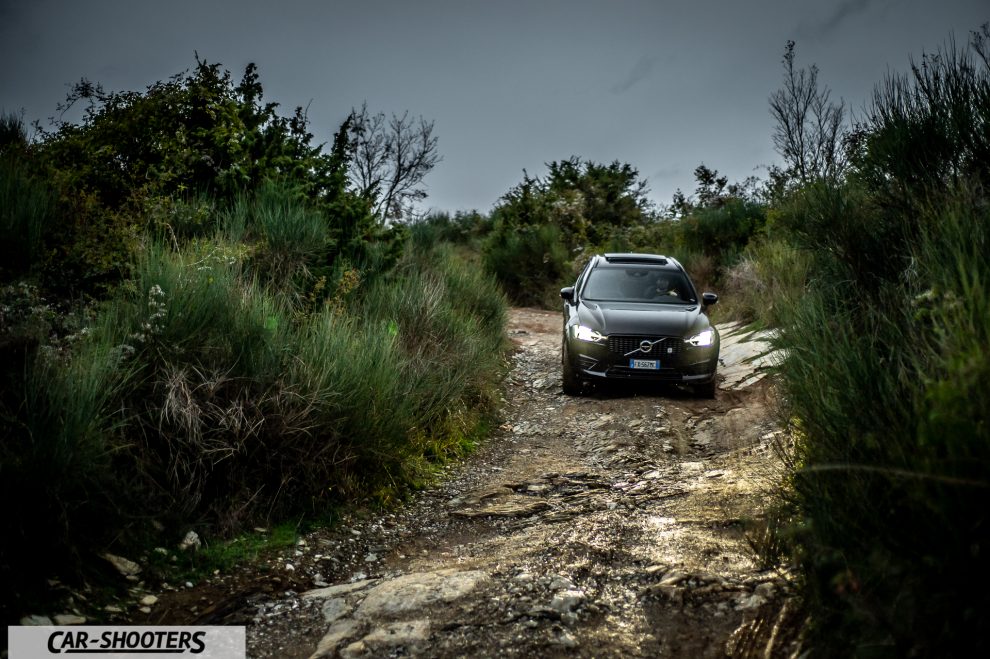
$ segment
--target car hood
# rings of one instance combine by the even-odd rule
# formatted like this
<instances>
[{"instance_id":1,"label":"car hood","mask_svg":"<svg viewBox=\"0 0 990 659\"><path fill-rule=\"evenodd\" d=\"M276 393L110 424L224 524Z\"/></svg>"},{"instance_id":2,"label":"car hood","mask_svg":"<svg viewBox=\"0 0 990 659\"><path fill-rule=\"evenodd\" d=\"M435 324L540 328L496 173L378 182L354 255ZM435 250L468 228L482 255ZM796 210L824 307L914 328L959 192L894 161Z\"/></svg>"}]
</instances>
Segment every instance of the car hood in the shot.
<instances>
[{"instance_id":1,"label":"car hood","mask_svg":"<svg viewBox=\"0 0 990 659\"><path fill-rule=\"evenodd\" d=\"M605 334L625 334L655 336L667 335L687 337L703 330L709 326L709 321L706 315L700 312L700 305L671 305L644 303L612 302L603 302L582 300L578 307L577 319L579 323Z\"/></svg>"}]
</instances>

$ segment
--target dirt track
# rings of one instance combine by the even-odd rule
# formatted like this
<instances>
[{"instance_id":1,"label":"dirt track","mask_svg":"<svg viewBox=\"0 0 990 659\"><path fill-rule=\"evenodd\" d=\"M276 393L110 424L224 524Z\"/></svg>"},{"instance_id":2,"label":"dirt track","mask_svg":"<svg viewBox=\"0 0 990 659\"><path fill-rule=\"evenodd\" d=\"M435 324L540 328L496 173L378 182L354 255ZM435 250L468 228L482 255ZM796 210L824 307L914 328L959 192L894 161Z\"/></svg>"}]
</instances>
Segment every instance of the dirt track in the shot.
<instances>
[{"instance_id":1,"label":"dirt track","mask_svg":"<svg viewBox=\"0 0 990 659\"><path fill-rule=\"evenodd\" d=\"M694 399L689 392L640 386L597 390L577 399L562 395L559 377L560 315L526 308L512 311L509 333L517 348L506 390L504 423L489 441L434 486L391 515L352 521L336 531L315 533L252 577L231 578L240 585L241 596L223 598L224 580L196 589L204 603L198 623L248 624L249 657L364 656L718 656L760 653L773 636L773 655L788 649L773 627L789 586L783 574L761 570L746 540L746 521L760 515L765 487L773 478L775 428L767 411L769 390L763 381L736 391L720 390L715 401ZM755 380L745 358L725 369L735 382ZM759 353L758 347L740 344L723 354Z\"/></svg>"}]
</instances>

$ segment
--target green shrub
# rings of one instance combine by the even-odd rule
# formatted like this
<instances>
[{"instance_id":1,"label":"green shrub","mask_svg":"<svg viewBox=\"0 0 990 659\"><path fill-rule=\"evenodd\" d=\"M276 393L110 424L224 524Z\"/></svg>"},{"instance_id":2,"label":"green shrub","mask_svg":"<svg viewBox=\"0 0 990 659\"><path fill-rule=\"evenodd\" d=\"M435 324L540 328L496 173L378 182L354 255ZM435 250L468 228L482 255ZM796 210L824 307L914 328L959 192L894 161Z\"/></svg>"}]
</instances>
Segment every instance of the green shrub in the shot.
<instances>
[{"instance_id":1,"label":"green shrub","mask_svg":"<svg viewBox=\"0 0 990 659\"><path fill-rule=\"evenodd\" d=\"M551 290L551 297L556 294L552 289L566 285L571 272L571 261L560 230L552 225L542 224L533 226L513 227L498 225L486 241L484 249L484 262L486 267L502 285L507 294L514 303L524 305L539 305L547 299L547 291Z\"/></svg>"},{"instance_id":2,"label":"green shrub","mask_svg":"<svg viewBox=\"0 0 990 659\"><path fill-rule=\"evenodd\" d=\"M308 202L300 189L285 183L267 180L253 193L239 193L230 208L222 214L219 225L230 242L243 240L253 245L253 266L265 281L287 292L299 292L292 289L304 288L312 277L311 268L327 262L334 247L331 243L325 215Z\"/></svg>"},{"instance_id":3,"label":"green shrub","mask_svg":"<svg viewBox=\"0 0 990 659\"><path fill-rule=\"evenodd\" d=\"M883 290L884 306L849 309L850 289L837 285L805 296L783 335L789 357L782 367L788 400L801 428L794 487L803 517L801 556L820 628L832 647L847 649L872 644L888 645L896 654L969 649L981 640L973 635L990 617L990 600L981 585L988 575L979 548L987 544L987 515L979 494L990 486L990 437L987 432L985 377L990 373L990 313L983 290L989 274L985 260L987 216L941 216L939 227L928 232L915 252L923 277L910 285Z\"/></svg>"},{"instance_id":4,"label":"green shrub","mask_svg":"<svg viewBox=\"0 0 990 659\"><path fill-rule=\"evenodd\" d=\"M308 394L318 418L314 424L326 438L324 451L332 449L338 474L333 481L336 491L370 490L387 500L407 484L421 482L433 461L444 460L462 450L462 442L493 408L495 387L503 366L505 302L493 283L477 271L468 273L447 248L405 257L395 274L374 283L356 299L349 312L329 309L313 318L301 339L299 352L288 374L290 388Z\"/></svg>"},{"instance_id":5,"label":"green shrub","mask_svg":"<svg viewBox=\"0 0 990 659\"><path fill-rule=\"evenodd\" d=\"M305 198L301 192L269 180L264 183L256 193L253 206L251 226L266 243L267 249L287 259L299 259L318 252L323 249L327 236L326 222L321 214L307 207Z\"/></svg>"},{"instance_id":6,"label":"green shrub","mask_svg":"<svg viewBox=\"0 0 990 659\"><path fill-rule=\"evenodd\" d=\"M990 621L990 596L984 586L990 576L983 554L990 538L990 522L983 500L990 485L990 401L985 381L990 372L990 306L988 302L990 227L985 182L990 179L982 126L990 105L986 50L978 62L953 51L926 58L910 78L891 77L878 89L877 99L860 136L851 180L832 186L821 184L804 189L795 207L805 222L793 224L794 233L814 257L808 289L786 321L780 343L789 353L781 368L789 410L798 427L791 492L798 515L798 557L813 622L813 644L835 655L950 656L987 652L983 630Z\"/></svg>"},{"instance_id":7,"label":"green shrub","mask_svg":"<svg viewBox=\"0 0 990 659\"><path fill-rule=\"evenodd\" d=\"M216 234L218 209L215 199L205 194L186 198L166 197L155 197L145 200L145 214L150 234L161 236L171 242L184 244L191 240L208 238Z\"/></svg>"},{"instance_id":8,"label":"green shrub","mask_svg":"<svg viewBox=\"0 0 990 659\"><path fill-rule=\"evenodd\" d=\"M572 158L548 163L549 174L544 178L530 177L525 171L523 181L509 190L499 201L492 213L492 229L482 247L486 267L493 273L514 303L557 307L559 288L573 280L574 268L584 264L574 262L575 255L589 254L596 245L608 245L613 236L624 241L626 231L654 220L653 207L646 198L647 187L635 167L615 161L607 165Z\"/></svg>"},{"instance_id":9,"label":"green shrub","mask_svg":"<svg viewBox=\"0 0 990 659\"><path fill-rule=\"evenodd\" d=\"M8 281L14 277L27 274L44 260L44 239L55 218L55 202L47 184L29 172L25 162L13 156L0 153L0 281Z\"/></svg>"},{"instance_id":10,"label":"green shrub","mask_svg":"<svg viewBox=\"0 0 990 659\"><path fill-rule=\"evenodd\" d=\"M647 222L616 230L610 234L604 251L617 252L666 253L681 258L675 252L675 245L678 222L671 220L659 220Z\"/></svg>"},{"instance_id":11,"label":"green shrub","mask_svg":"<svg viewBox=\"0 0 990 659\"><path fill-rule=\"evenodd\" d=\"M863 296L878 300L888 284L897 282L912 262L911 248L920 229L923 215L911 213L903 216L887 212L878 204L876 198L854 179L838 185L819 182L808 186L798 194L788 210L796 216L795 242L814 256L817 276L822 279L845 280Z\"/></svg>"},{"instance_id":12,"label":"green shrub","mask_svg":"<svg viewBox=\"0 0 990 659\"><path fill-rule=\"evenodd\" d=\"M121 340L132 345L152 363L184 362L203 365L219 365L234 369L231 375L248 377L265 374L271 366L269 350L273 340L279 338L278 329L286 326L276 302L250 282L241 277L242 266L237 257L236 247L222 243L204 243L179 253L158 245L150 245L136 267L136 294L128 294L116 303L125 309L129 331Z\"/></svg>"},{"instance_id":13,"label":"green shrub","mask_svg":"<svg viewBox=\"0 0 990 659\"><path fill-rule=\"evenodd\" d=\"M45 576L73 577L89 559L87 549L106 541L114 530L106 525L107 520L119 520L121 509L126 507L119 497L123 477L112 468L114 454L107 438L130 419L116 403L135 376L110 332L116 319L108 316L77 343L72 358L51 346L20 353L18 363L27 374L12 382L18 389L4 392L1 422L4 440L0 448L0 488L5 501L18 502L4 516L0 546L0 575L11 595L2 601L5 616L22 612L39 595L38 585ZM13 402L7 397L20 394Z\"/></svg>"},{"instance_id":14,"label":"green shrub","mask_svg":"<svg viewBox=\"0 0 990 659\"><path fill-rule=\"evenodd\" d=\"M765 207L757 203L730 196L717 206L697 208L678 222L678 240L684 251L701 253L713 259L718 269L732 265L745 247L754 236L761 232L765 223Z\"/></svg>"},{"instance_id":15,"label":"green shrub","mask_svg":"<svg viewBox=\"0 0 990 659\"><path fill-rule=\"evenodd\" d=\"M857 131L851 136L850 143L857 178L871 191L879 205L902 218L921 212L932 203L951 198L960 183L986 189L990 182L990 133L986 130L990 117L990 25L986 22L973 36L968 47L960 47L952 40L934 53L923 54L920 61L912 64L910 74L889 74L875 87L873 98Z\"/></svg>"},{"instance_id":16,"label":"green shrub","mask_svg":"<svg viewBox=\"0 0 990 659\"><path fill-rule=\"evenodd\" d=\"M790 417L797 428L789 502L797 514L796 551L812 625L811 643L824 653L837 655L951 656L987 653L983 630L990 621L989 571L983 555L990 540L990 521L983 501L990 486L990 398L986 384L990 371L990 305L988 301L990 230L986 184L990 174L985 124L990 105L989 34L986 25L973 41L978 58L954 48L924 58L909 77L891 76L879 86L865 121L851 138L853 171L845 182L807 185L771 217L770 234L794 238L811 259L806 293L778 314L784 320L780 343L789 353L780 368Z\"/></svg>"},{"instance_id":17,"label":"green shrub","mask_svg":"<svg viewBox=\"0 0 990 659\"><path fill-rule=\"evenodd\" d=\"M467 212L458 211L452 216L447 213L434 213L410 225L412 240L418 248L425 249L442 242L446 242L463 245L470 244L475 247L478 240L482 238L489 232L491 225L489 218L475 211Z\"/></svg>"},{"instance_id":18,"label":"green shrub","mask_svg":"<svg viewBox=\"0 0 990 659\"><path fill-rule=\"evenodd\" d=\"M720 317L748 322L757 322L764 327L780 327L788 320L789 312L800 300L806 289L811 261L811 253L779 240L751 243L744 251L741 259L724 273L722 278L721 297L718 310Z\"/></svg>"},{"instance_id":19,"label":"green shrub","mask_svg":"<svg viewBox=\"0 0 990 659\"><path fill-rule=\"evenodd\" d=\"M447 248L407 253L393 274L382 276L308 315L294 313L288 296L274 287L263 287L246 271L244 246L215 240L194 242L180 249L152 242L134 268L135 278L101 307L96 322L64 350L51 346L21 361L29 376L21 386L25 394L1 401L6 440L0 465L5 496L26 502L4 522L3 575L17 577L18 593L31 591L26 583L50 576L52 564L69 577L79 563L66 557L104 548L128 525L125 543L139 544L155 533L146 520L162 521L173 531L194 524L210 537L295 515L319 513L340 502L370 496L384 502L425 481L435 465L467 449L490 418L503 365L505 301L494 282L478 269L470 270ZM43 545L45 562L31 561L30 551Z\"/></svg>"}]
</instances>

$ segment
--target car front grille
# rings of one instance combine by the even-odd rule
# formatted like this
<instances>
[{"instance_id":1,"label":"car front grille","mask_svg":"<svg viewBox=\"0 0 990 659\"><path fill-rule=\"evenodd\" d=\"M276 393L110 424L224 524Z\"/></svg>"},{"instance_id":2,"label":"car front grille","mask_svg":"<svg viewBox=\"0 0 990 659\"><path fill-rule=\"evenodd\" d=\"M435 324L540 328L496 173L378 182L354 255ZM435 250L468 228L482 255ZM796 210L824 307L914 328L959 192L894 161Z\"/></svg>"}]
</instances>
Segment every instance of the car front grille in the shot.
<instances>
[{"instance_id":1,"label":"car front grille","mask_svg":"<svg viewBox=\"0 0 990 659\"><path fill-rule=\"evenodd\" d=\"M661 361L678 362L684 350L684 342L680 337L634 336L608 336L608 348L614 359L627 359L631 358L650 359L660 359ZM640 347L644 340L653 343L648 352L643 352ZM628 355L634 350L634 354Z\"/></svg>"}]
</instances>

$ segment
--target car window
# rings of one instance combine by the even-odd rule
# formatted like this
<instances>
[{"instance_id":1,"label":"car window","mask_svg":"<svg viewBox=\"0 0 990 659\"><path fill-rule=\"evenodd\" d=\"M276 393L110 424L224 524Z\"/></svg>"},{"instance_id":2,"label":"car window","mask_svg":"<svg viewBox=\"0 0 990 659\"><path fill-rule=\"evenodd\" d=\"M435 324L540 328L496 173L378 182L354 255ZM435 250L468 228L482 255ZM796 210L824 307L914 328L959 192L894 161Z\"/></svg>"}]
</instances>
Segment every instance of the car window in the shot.
<instances>
[{"instance_id":1,"label":"car window","mask_svg":"<svg viewBox=\"0 0 990 659\"><path fill-rule=\"evenodd\" d=\"M622 266L602 266L594 269L588 275L584 290L584 297L592 300L637 302L671 304L696 304L693 289L683 273L654 267L634 265Z\"/></svg>"},{"instance_id":2,"label":"car window","mask_svg":"<svg viewBox=\"0 0 990 659\"><path fill-rule=\"evenodd\" d=\"M591 265L589 261L582 270L578 277L577 281L575 283L575 290L580 291L587 274Z\"/></svg>"}]
</instances>

